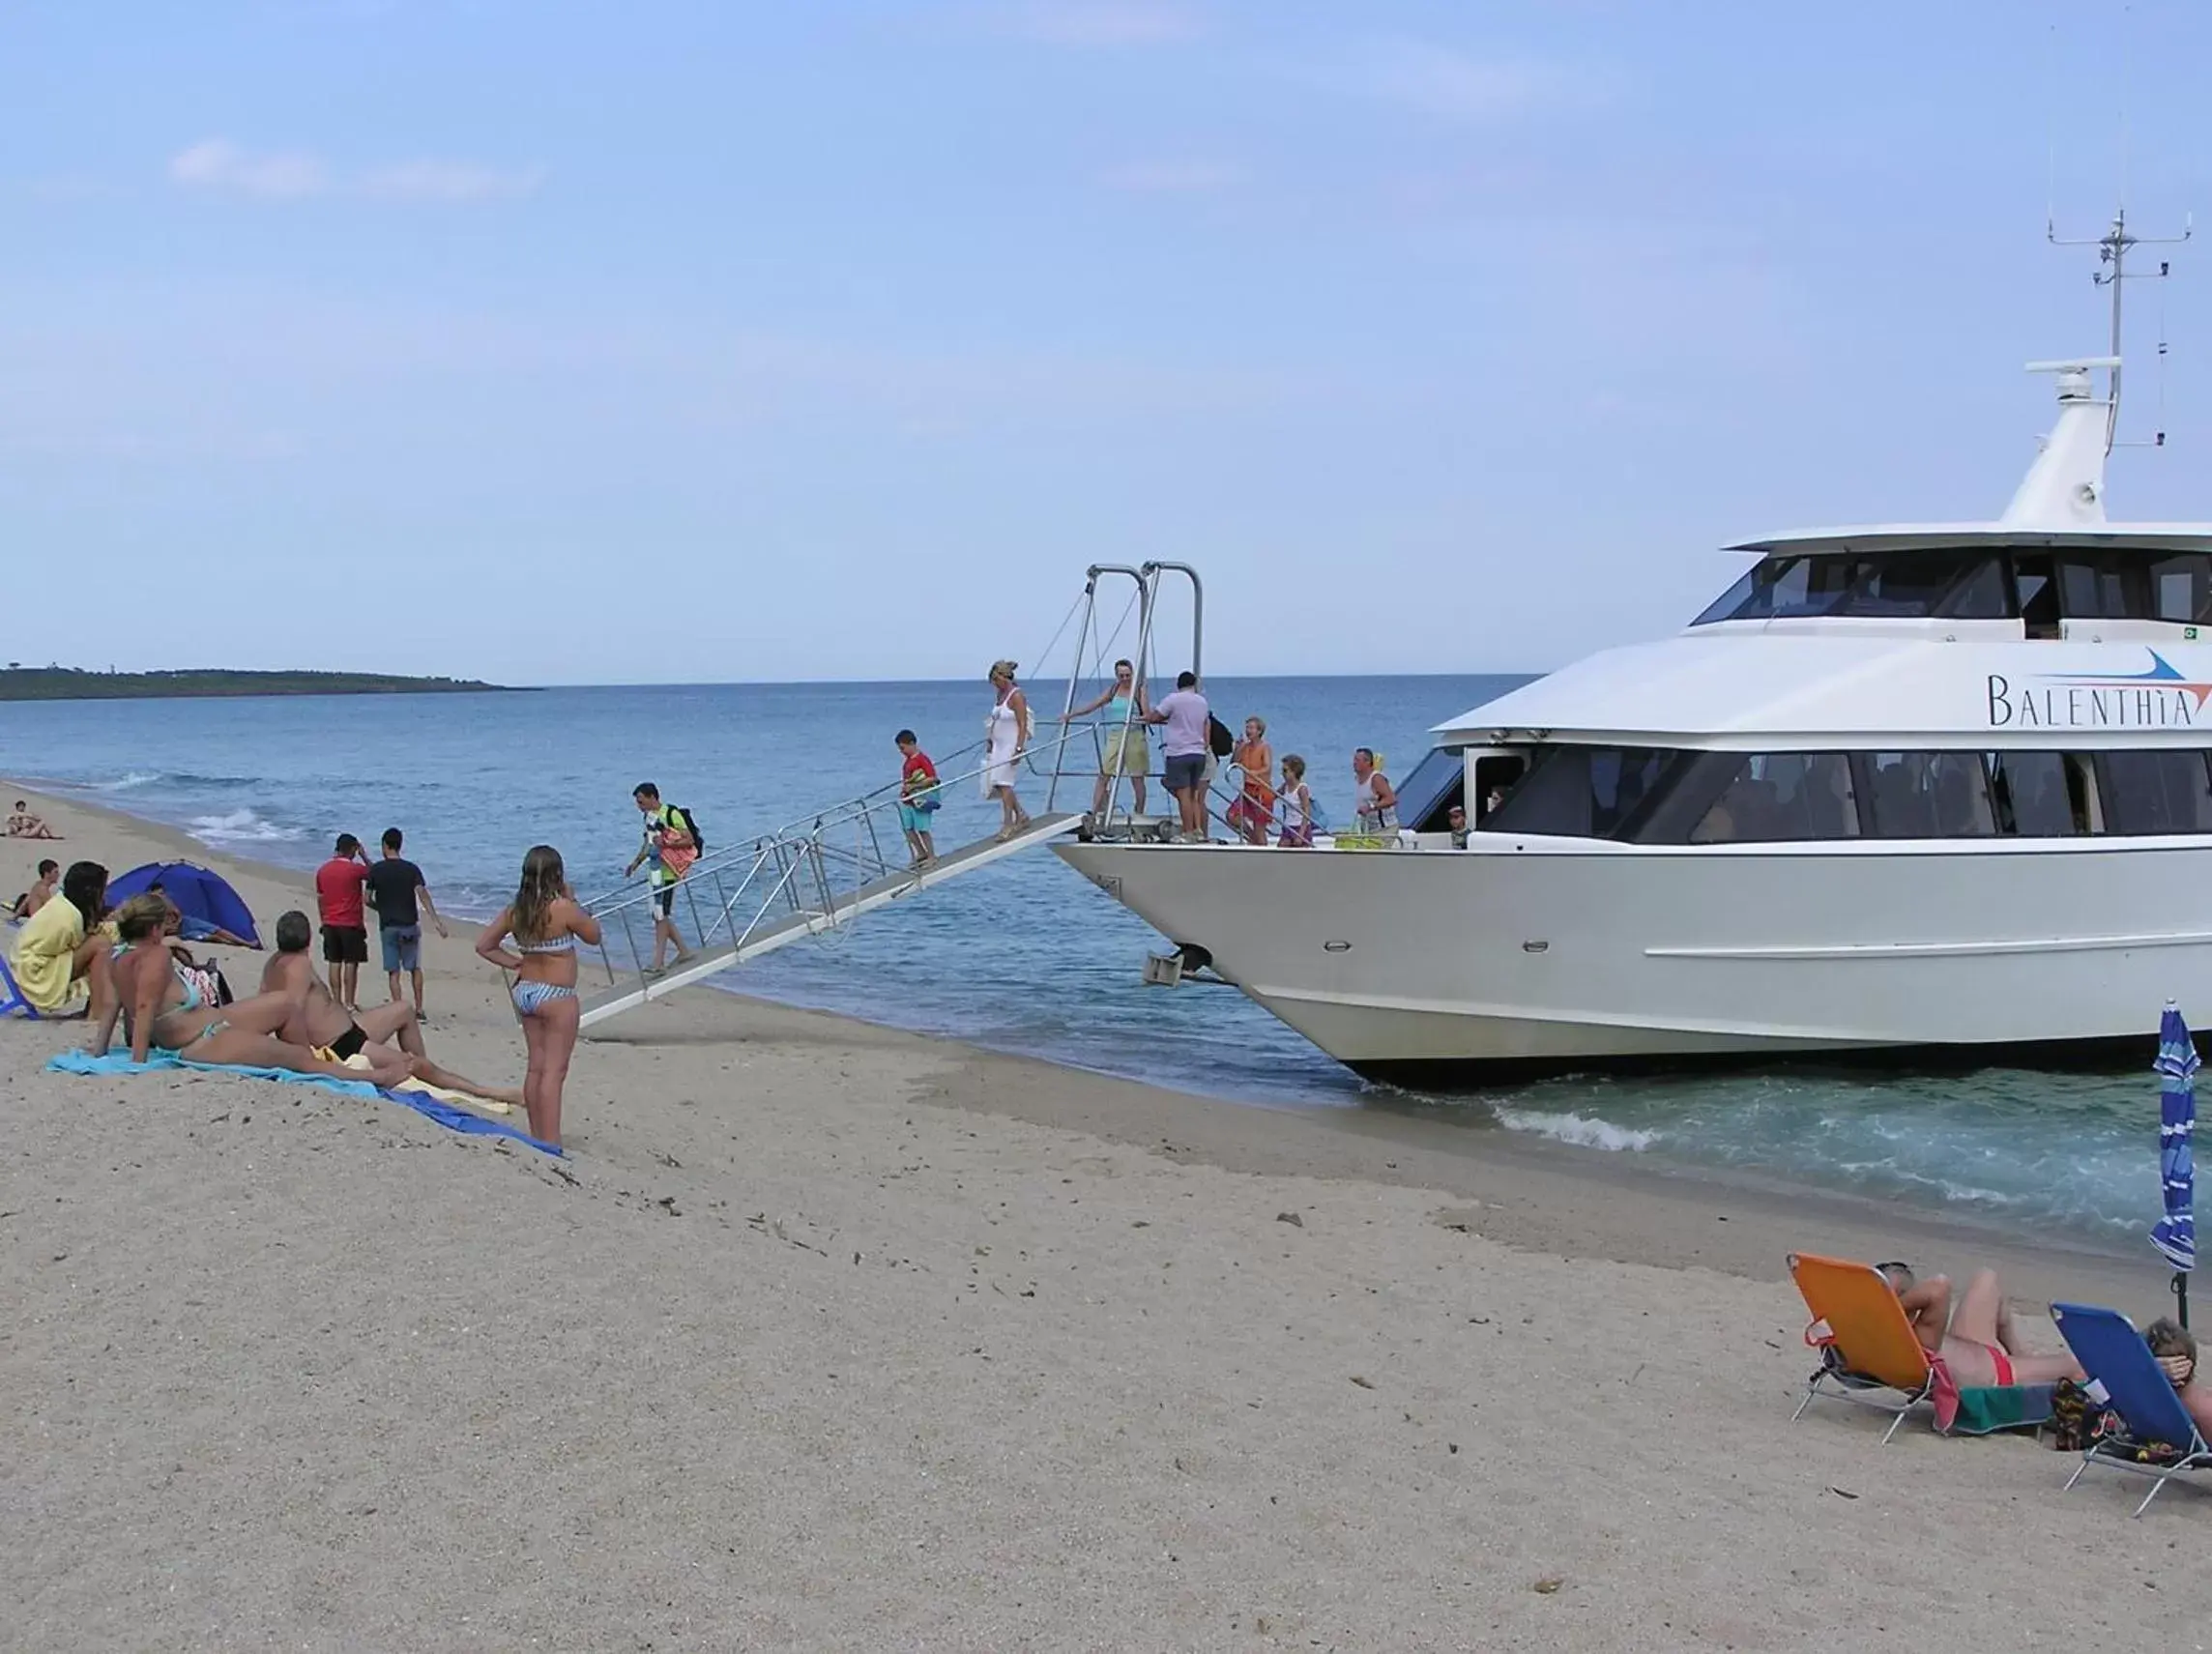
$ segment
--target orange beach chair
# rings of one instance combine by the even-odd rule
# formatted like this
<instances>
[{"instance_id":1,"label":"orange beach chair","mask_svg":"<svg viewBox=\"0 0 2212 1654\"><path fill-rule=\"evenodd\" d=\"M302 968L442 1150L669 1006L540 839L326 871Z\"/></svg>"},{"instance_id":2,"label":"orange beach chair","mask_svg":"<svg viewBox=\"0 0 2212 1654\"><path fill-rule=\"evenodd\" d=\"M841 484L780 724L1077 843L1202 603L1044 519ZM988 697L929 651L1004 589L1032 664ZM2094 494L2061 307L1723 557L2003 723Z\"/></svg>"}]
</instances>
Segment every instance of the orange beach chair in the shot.
<instances>
[{"instance_id":1,"label":"orange beach chair","mask_svg":"<svg viewBox=\"0 0 2212 1654\"><path fill-rule=\"evenodd\" d=\"M1788 1266L1814 1320L1805 1334L1808 1345L1822 1351L1822 1366L1813 1374L1792 1419L1800 1418L1817 1395L1827 1395L1895 1415L1882 1440L1890 1441L1908 1411L1923 1402L1933 1402L1937 1371L1887 1279L1872 1265L1807 1254L1790 1254Z\"/></svg>"}]
</instances>

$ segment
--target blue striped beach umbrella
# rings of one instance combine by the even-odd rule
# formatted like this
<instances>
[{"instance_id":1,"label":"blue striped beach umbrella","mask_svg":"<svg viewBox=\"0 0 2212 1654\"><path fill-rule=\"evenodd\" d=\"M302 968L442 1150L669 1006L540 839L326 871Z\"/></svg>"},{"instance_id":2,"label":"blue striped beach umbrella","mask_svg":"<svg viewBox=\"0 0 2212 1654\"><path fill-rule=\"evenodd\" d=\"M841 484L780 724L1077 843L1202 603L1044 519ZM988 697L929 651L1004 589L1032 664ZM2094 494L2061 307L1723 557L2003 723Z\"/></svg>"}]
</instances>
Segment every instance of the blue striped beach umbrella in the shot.
<instances>
[{"instance_id":1,"label":"blue striped beach umbrella","mask_svg":"<svg viewBox=\"0 0 2212 1654\"><path fill-rule=\"evenodd\" d=\"M2164 1215L2151 1231L2151 1242L2175 1269L2173 1286L2183 1324L2187 1324L2187 1277L2195 1262L2193 1135L2196 1115L2194 1079L2200 1062L2188 1028L2175 1002L2168 1001L2162 1017L2159 1053L2154 1068L2162 1080L2161 1114L2161 1165Z\"/></svg>"}]
</instances>

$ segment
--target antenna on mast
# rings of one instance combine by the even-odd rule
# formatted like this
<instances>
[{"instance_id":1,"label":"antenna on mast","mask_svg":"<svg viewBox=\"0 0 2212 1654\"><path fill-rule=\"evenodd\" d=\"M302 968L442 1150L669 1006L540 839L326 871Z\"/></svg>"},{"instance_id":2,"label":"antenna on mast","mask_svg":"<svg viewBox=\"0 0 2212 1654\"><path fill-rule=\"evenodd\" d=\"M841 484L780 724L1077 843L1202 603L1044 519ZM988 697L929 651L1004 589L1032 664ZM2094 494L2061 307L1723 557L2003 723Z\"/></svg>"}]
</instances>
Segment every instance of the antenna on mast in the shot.
<instances>
[{"instance_id":1,"label":"antenna on mast","mask_svg":"<svg viewBox=\"0 0 2212 1654\"><path fill-rule=\"evenodd\" d=\"M2110 288L2110 365L2108 369L2108 423L2106 445L2108 455L2115 445L2121 392L2123 327L2123 284L2128 279L2163 279L2170 276L2170 262L2162 258L2154 271L2127 271L2127 254L2138 247L2180 246L2194 239L2193 216L2186 217L2180 235L2155 238L2139 236L2128 229L2125 204L2116 209L2110 228L2098 238L2061 238L2056 234L2054 212L2047 220L2047 238L2053 247L2097 247L2102 269L2092 275L2095 285ZM2164 447L2166 433L2159 429L2148 446ZM2162 362L2167 352L2163 337L2158 348Z\"/></svg>"}]
</instances>

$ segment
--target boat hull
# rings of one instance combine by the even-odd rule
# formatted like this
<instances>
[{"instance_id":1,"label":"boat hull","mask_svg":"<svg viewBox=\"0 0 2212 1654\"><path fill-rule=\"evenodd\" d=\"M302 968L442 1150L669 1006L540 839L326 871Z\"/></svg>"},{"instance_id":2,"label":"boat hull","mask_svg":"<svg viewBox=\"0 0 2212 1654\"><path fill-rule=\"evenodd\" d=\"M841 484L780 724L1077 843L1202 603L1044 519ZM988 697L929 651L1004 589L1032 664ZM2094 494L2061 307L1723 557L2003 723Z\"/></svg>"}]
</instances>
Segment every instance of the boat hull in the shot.
<instances>
[{"instance_id":1,"label":"boat hull","mask_svg":"<svg viewBox=\"0 0 2212 1654\"><path fill-rule=\"evenodd\" d=\"M2164 1001L2212 986L2212 843L2194 839L1834 844L1693 848L1620 846L1581 839L1479 840L1472 850L1279 851L1228 846L1063 845L1055 852L1176 943L1206 948L1219 973L1331 1056L1367 1074L1427 1087L1609 1067L1703 1066L1796 1059L2019 1060L2101 1053L2148 1035Z\"/></svg>"}]
</instances>

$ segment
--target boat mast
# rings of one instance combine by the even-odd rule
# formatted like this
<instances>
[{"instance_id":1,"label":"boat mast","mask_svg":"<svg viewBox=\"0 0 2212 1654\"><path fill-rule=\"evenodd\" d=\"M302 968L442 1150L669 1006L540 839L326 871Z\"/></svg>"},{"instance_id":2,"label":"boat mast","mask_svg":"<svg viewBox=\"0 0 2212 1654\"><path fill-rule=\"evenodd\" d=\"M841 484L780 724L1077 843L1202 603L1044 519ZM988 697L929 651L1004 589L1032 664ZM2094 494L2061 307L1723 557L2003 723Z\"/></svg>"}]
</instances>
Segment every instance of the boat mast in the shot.
<instances>
[{"instance_id":1,"label":"boat mast","mask_svg":"<svg viewBox=\"0 0 2212 1654\"><path fill-rule=\"evenodd\" d=\"M2144 239L2129 230L2124 201L2116 210L2110 228L2098 238L2061 238L2056 235L2054 214L2047 218L2047 238L2052 245L2064 247L2093 246L2099 249L2101 269L2092 275L2094 283L2110 289L2110 331L2106 450L2108 457L2115 444L2122 380L2123 293L2125 279L2165 279L2170 273L2170 262L2161 258L2155 271L2128 272L2125 267L2128 253L2138 246L2177 246L2191 241L2194 232L2193 218L2186 218L2179 236ZM2150 446L2164 447L2165 431L2157 431ZM2164 355L2165 345L2162 338L2159 352Z\"/></svg>"}]
</instances>

